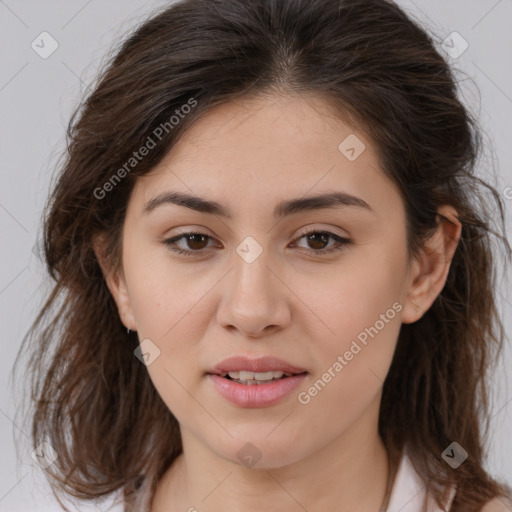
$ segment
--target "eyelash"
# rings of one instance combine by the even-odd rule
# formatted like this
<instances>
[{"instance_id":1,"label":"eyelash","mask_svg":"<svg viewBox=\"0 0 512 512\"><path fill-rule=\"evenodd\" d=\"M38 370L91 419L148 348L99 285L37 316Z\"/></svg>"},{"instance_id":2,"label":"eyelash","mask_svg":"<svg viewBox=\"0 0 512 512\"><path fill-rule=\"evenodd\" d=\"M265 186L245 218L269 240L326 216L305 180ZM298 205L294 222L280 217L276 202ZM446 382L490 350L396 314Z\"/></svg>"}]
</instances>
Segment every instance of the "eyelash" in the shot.
<instances>
[{"instance_id":1,"label":"eyelash","mask_svg":"<svg viewBox=\"0 0 512 512\"><path fill-rule=\"evenodd\" d=\"M352 240L348 239L327 231L316 230L308 232L300 236L297 240L313 235L327 235L341 245L333 248L316 250L308 250L315 255L322 255L330 253L333 253L344 250L349 245L353 244ZM203 233L197 232L187 232L163 241L163 244L167 246L172 251L180 255L189 256L195 256L205 251L205 249L197 250L196 251L177 248L175 247L176 242L188 236L197 235L211 239L212 237Z\"/></svg>"}]
</instances>

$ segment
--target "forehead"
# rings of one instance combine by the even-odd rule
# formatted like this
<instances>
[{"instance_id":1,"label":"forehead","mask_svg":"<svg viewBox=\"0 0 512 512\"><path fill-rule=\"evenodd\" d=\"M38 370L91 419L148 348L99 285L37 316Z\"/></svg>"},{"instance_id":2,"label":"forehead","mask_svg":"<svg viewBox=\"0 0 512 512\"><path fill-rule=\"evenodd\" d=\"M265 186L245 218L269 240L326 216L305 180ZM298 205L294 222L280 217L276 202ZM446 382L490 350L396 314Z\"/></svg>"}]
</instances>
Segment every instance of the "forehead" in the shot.
<instances>
[{"instance_id":1,"label":"forehead","mask_svg":"<svg viewBox=\"0 0 512 512\"><path fill-rule=\"evenodd\" d=\"M233 205L230 211L242 208L249 198L257 197L261 199L260 208L272 203L272 212L277 203L288 197L296 197L334 191L339 191L358 196L377 209L399 199L397 188L380 168L377 149L367 135L336 113L326 99L313 94L301 95L248 96L227 102L214 108L196 120L162 161L147 174L137 181L134 196L137 201L144 204L157 194L165 190L173 190L214 200L220 203Z\"/></svg>"}]
</instances>

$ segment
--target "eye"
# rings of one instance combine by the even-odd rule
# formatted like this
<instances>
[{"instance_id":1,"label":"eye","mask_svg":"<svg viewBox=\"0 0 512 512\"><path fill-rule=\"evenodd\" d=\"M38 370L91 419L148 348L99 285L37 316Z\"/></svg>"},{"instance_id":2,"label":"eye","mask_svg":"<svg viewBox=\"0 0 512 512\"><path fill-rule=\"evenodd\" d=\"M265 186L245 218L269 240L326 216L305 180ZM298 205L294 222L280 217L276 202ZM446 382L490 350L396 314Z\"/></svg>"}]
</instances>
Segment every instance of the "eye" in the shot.
<instances>
[{"instance_id":1,"label":"eye","mask_svg":"<svg viewBox=\"0 0 512 512\"><path fill-rule=\"evenodd\" d=\"M211 236L201 233L190 232L188 233L184 233L169 239L163 241L163 243L171 250L181 255L195 255L199 253L199 252L203 252L205 240L211 239ZM194 250L183 249L178 247L176 243L182 240L184 240L187 245Z\"/></svg>"},{"instance_id":2,"label":"eye","mask_svg":"<svg viewBox=\"0 0 512 512\"><path fill-rule=\"evenodd\" d=\"M307 243L316 248L315 250L308 250L308 252L315 254L313 255L332 253L345 249L349 245L353 243L353 241L349 239L327 231L316 230L303 234L298 240L305 238ZM324 248L330 239L335 241L334 245L328 248Z\"/></svg>"},{"instance_id":3,"label":"eye","mask_svg":"<svg viewBox=\"0 0 512 512\"><path fill-rule=\"evenodd\" d=\"M311 245L314 249L307 249L309 253L316 255L320 255L337 252L344 249L354 241L327 231L316 230L304 234L296 240L301 240L305 238L307 243ZM180 255L189 256L195 256L205 252L205 248L207 248L207 242L213 238L203 233L193 232L183 233L162 242L172 251ZM182 241L187 244L188 249L179 247L178 242ZM335 242L333 246L325 248L331 238Z\"/></svg>"}]
</instances>

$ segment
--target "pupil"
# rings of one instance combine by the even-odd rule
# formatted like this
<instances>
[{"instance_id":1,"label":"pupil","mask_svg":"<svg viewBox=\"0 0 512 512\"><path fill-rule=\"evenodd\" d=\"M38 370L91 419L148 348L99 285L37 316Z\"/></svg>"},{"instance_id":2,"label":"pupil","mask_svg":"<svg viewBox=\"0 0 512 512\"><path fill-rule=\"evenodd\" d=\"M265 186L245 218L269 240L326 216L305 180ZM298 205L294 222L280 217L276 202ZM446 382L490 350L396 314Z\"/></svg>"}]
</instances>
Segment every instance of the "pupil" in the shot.
<instances>
[{"instance_id":1,"label":"pupil","mask_svg":"<svg viewBox=\"0 0 512 512\"><path fill-rule=\"evenodd\" d=\"M195 249L199 249L203 247L198 247L194 246L194 243L197 242L197 238L201 238L205 239L206 237L203 235L198 235L189 235L188 240L188 244L190 248ZM201 245L201 242L199 242L199 245Z\"/></svg>"},{"instance_id":2,"label":"pupil","mask_svg":"<svg viewBox=\"0 0 512 512\"><path fill-rule=\"evenodd\" d=\"M314 238L319 237L323 239L320 243L321 244L327 244L328 242L329 235L320 233L315 233L308 236L309 243L313 242L313 248L320 249L324 248L315 246L315 242Z\"/></svg>"}]
</instances>

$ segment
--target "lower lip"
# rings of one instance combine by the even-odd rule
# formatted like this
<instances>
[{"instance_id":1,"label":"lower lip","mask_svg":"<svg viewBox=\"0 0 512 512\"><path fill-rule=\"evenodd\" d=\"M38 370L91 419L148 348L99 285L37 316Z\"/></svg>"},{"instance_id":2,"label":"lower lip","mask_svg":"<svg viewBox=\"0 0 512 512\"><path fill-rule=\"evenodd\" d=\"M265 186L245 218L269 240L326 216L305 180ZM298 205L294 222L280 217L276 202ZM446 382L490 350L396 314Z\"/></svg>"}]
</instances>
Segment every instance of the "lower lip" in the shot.
<instances>
[{"instance_id":1,"label":"lower lip","mask_svg":"<svg viewBox=\"0 0 512 512\"><path fill-rule=\"evenodd\" d=\"M287 396L301 384L307 375L306 373L296 375L269 382L265 384L259 384L247 385L238 383L218 375L209 374L208 376L211 380L219 394L232 403L241 407L251 408L264 407L270 406L276 404Z\"/></svg>"}]
</instances>

